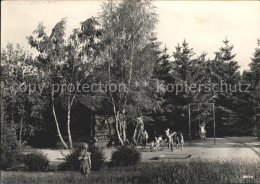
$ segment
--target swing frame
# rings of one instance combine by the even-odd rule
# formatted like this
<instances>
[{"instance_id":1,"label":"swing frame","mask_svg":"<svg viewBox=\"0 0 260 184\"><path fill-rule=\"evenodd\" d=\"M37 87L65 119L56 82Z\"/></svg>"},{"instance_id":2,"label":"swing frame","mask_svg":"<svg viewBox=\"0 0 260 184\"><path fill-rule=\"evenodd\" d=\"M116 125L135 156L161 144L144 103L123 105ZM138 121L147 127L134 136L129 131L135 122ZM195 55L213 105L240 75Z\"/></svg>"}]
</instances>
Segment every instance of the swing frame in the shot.
<instances>
[{"instance_id":1,"label":"swing frame","mask_svg":"<svg viewBox=\"0 0 260 184\"><path fill-rule=\"evenodd\" d=\"M214 136L214 145L216 145L215 129L215 103L191 103L188 105L189 113L189 146L191 146L191 106L196 105L199 107L199 105L210 105L212 106L213 114L213 120Z\"/></svg>"}]
</instances>

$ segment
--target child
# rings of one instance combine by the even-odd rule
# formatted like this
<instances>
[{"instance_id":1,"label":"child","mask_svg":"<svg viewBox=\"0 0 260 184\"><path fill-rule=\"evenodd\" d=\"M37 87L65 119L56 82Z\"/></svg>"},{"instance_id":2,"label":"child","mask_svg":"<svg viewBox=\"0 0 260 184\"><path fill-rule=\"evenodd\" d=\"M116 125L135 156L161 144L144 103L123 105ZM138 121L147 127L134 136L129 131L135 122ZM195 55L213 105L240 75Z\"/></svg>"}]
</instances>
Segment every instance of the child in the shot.
<instances>
[{"instance_id":1,"label":"child","mask_svg":"<svg viewBox=\"0 0 260 184\"><path fill-rule=\"evenodd\" d=\"M183 135L184 134L180 133L180 142L182 149L181 150L185 148L183 148L184 144L184 140Z\"/></svg>"},{"instance_id":2,"label":"child","mask_svg":"<svg viewBox=\"0 0 260 184\"><path fill-rule=\"evenodd\" d=\"M176 134L175 135L175 139L176 147L178 150L178 146L180 141L179 136L180 138L179 134L180 133Z\"/></svg>"},{"instance_id":3,"label":"child","mask_svg":"<svg viewBox=\"0 0 260 184\"><path fill-rule=\"evenodd\" d=\"M155 145L154 141L152 141L150 147L150 151L153 152L154 150Z\"/></svg>"},{"instance_id":4,"label":"child","mask_svg":"<svg viewBox=\"0 0 260 184\"><path fill-rule=\"evenodd\" d=\"M88 144L84 143L83 145L83 149L80 154L80 157L77 159L79 159L81 163L80 164L80 173L85 176L88 176L90 174L91 164L91 156L90 158L91 153L87 151L88 147Z\"/></svg>"},{"instance_id":5,"label":"child","mask_svg":"<svg viewBox=\"0 0 260 184\"><path fill-rule=\"evenodd\" d=\"M170 148L170 142L169 138L170 130L168 127L165 131L165 134L167 138L168 144L168 148Z\"/></svg>"},{"instance_id":6,"label":"child","mask_svg":"<svg viewBox=\"0 0 260 184\"><path fill-rule=\"evenodd\" d=\"M146 149L144 148L146 148L146 144L148 139L148 134L146 130L144 130L142 134L142 148Z\"/></svg>"},{"instance_id":7,"label":"child","mask_svg":"<svg viewBox=\"0 0 260 184\"><path fill-rule=\"evenodd\" d=\"M175 135L176 138L176 132L172 132L174 133L168 135L168 141L169 139L168 145L169 143L169 148L170 148L172 152L173 150L173 136Z\"/></svg>"},{"instance_id":8,"label":"child","mask_svg":"<svg viewBox=\"0 0 260 184\"><path fill-rule=\"evenodd\" d=\"M155 147L156 151L159 151L160 140L156 137L155 138Z\"/></svg>"},{"instance_id":9,"label":"child","mask_svg":"<svg viewBox=\"0 0 260 184\"><path fill-rule=\"evenodd\" d=\"M165 148L165 144L163 139L161 135L158 139L159 143L159 146Z\"/></svg>"},{"instance_id":10,"label":"child","mask_svg":"<svg viewBox=\"0 0 260 184\"><path fill-rule=\"evenodd\" d=\"M201 140L205 140L204 141L206 140L206 135L205 124L204 123L200 125L199 124L200 130L199 132Z\"/></svg>"}]
</instances>

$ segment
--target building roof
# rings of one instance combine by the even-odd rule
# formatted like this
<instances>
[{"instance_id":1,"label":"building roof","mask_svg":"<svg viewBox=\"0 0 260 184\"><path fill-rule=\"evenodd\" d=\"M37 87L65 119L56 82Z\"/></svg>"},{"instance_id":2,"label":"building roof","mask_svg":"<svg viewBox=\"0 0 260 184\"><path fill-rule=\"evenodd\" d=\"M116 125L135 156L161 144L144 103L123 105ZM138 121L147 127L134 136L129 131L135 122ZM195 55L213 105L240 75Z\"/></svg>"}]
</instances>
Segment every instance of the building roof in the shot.
<instances>
[{"instance_id":1,"label":"building roof","mask_svg":"<svg viewBox=\"0 0 260 184\"><path fill-rule=\"evenodd\" d=\"M94 111L99 111L97 110L101 109L103 100L107 97L101 96L96 96L84 95L80 95L76 97L76 100L80 103L87 107L88 108Z\"/></svg>"}]
</instances>

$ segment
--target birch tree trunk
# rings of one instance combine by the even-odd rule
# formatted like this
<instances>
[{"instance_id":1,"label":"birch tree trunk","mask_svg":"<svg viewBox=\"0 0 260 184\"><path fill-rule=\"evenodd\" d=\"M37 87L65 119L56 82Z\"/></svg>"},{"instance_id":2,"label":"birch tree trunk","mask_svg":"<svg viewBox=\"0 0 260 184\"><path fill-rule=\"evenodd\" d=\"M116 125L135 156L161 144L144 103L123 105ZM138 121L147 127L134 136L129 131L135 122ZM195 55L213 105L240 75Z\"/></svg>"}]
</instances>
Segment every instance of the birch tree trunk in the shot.
<instances>
[{"instance_id":1,"label":"birch tree trunk","mask_svg":"<svg viewBox=\"0 0 260 184\"><path fill-rule=\"evenodd\" d=\"M121 134L119 128L119 122L120 124L119 119L119 112L116 112L115 118L116 122L115 121L116 125L116 129L117 135L121 145L124 145L124 143L121 137Z\"/></svg>"},{"instance_id":2,"label":"birch tree trunk","mask_svg":"<svg viewBox=\"0 0 260 184\"><path fill-rule=\"evenodd\" d=\"M52 95L52 110L54 117L57 130L58 135L60 139L60 140L66 149L68 149L68 146L64 140L61 134L58 121L57 118L54 105L54 100Z\"/></svg>"},{"instance_id":3,"label":"birch tree trunk","mask_svg":"<svg viewBox=\"0 0 260 184\"><path fill-rule=\"evenodd\" d=\"M70 123L70 117L71 111L70 100L68 100L68 107L67 111L68 109L67 122L67 127L69 141L70 147L71 150L73 147L72 138L71 138Z\"/></svg>"},{"instance_id":4,"label":"birch tree trunk","mask_svg":"<svg viewBox=\"0 0 260 184\"><path fill-rule=\"evenodd\" d=\"M20 122L20 126L19 135L19 148L21 152L22 149L22 138L23 124L23 120L24 116L22 115Z\"/></svg>"},{"instance_id":5,"label":"birch tree trunk","mask_svg":"<svg viewBox=\"0 0 260 184\"><path fill-rule=\"evenodd\" d=\"M76 91L75 94L70 96L69 98L68 96L68 104L67 109L68 107L67 112L68 110L67 121L67 128L68 136L69 140L70 148L73 149L73 145L71 133L70 129L71 117L71 110L74 100L76 96ZM80 82L78 83L81 83L81 79Z\"/></svg>"},{"instance_id":6,"label":"birch tree trunk","mask_svg":"<svg viewBox=\"0 0 260 184\"><path fill-rule=\"evenodd\" d=\"M123 115L123 119L122 132L123 141L126 142L126 121L125 110L124 108L122 115Z\"/></svg>"}]
</instances>

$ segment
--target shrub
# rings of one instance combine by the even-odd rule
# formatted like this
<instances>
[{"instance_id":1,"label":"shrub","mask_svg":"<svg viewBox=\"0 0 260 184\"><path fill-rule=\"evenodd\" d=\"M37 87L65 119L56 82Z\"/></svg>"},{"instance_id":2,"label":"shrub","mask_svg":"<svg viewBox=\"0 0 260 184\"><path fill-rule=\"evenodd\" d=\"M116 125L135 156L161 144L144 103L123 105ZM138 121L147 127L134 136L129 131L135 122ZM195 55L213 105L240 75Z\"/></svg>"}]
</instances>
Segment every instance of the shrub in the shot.
<instances>
[{"instance_id":1,"label":"shrub","mask_svg":"<svg viewBox=\"0 0 260 184\"><path fill-rule=\"evenodd\" d=\"M65 162L59 165L59 170L65 170L74 171L78 171L80 167L80 163L78 159L78 158L80 155L80 153L83 148L84 147L80 146L77 148L68 155L65 156ZM91 154L91 170L100 170L100 168L104 166L105 160L105 155L102 149L101 148L94 145L90 145L88 150Z\"/></svg>"},{"instance_id":2,"label":"shrub","mask_svg":"<svg viewBox=\"0 0 260 184\"><path fill-rule=\"evenodd\" d=\"M29 153L24 156L24 162L25 166L27 166L30 171L46 171L46 169L49 165L49 161L46 155L39 151L33 151Z\"/></svg>"},{"instance_id":3,"label":"shrub","mask_svg":"<svg viewBox=\"0 0 260 184\"><path fill-rule=\"evenodd\" d=\"M89 152L91 152L91 170L95 171L99 170L104 166L105 160L106 159L104 151L100 148L96 146L93 145L89 147Z\"/></svg>"},{"instance_id":4,"label":"shrub","mask_svg":"<svg viewBox=\"0 0 260 184\"><path fill-rule=\"evenodd\" d=\"M67 155L63 155L65 156L65 161L60 164L59 166L59 170L74 171L78 171L80 166L80 164L78 160L78 158L80 154L80 149L78 148L79 149L74 149L76 150L69 152L71 153Z\"/></svg>"},{"instance_id":5,"label":"shrub","mask_svg":"<svg viewBox=\"0 0 260 184\"><path fill-rule=\"evenodd\" d=\"M117 166L125 166L136 165L141 159L141 153L135 149L131 147L127 146L124 146L117 148L118 149L113 152L112 151L112 155L111 159L112 165Z\"/></svg>"},{"instance_id":6,"label":"shrub","mask_svg":"<svg viewBox=\"0 0 260 184\"><path fill-rule=\"evenodd\" d=\"M5 169L13 167L17 162L17 158L20 153L18 143L16 136L15 129L13 124L9 124L5 123L3 126L1 140L1 169Z\"/></svg>"}]
</instances>

